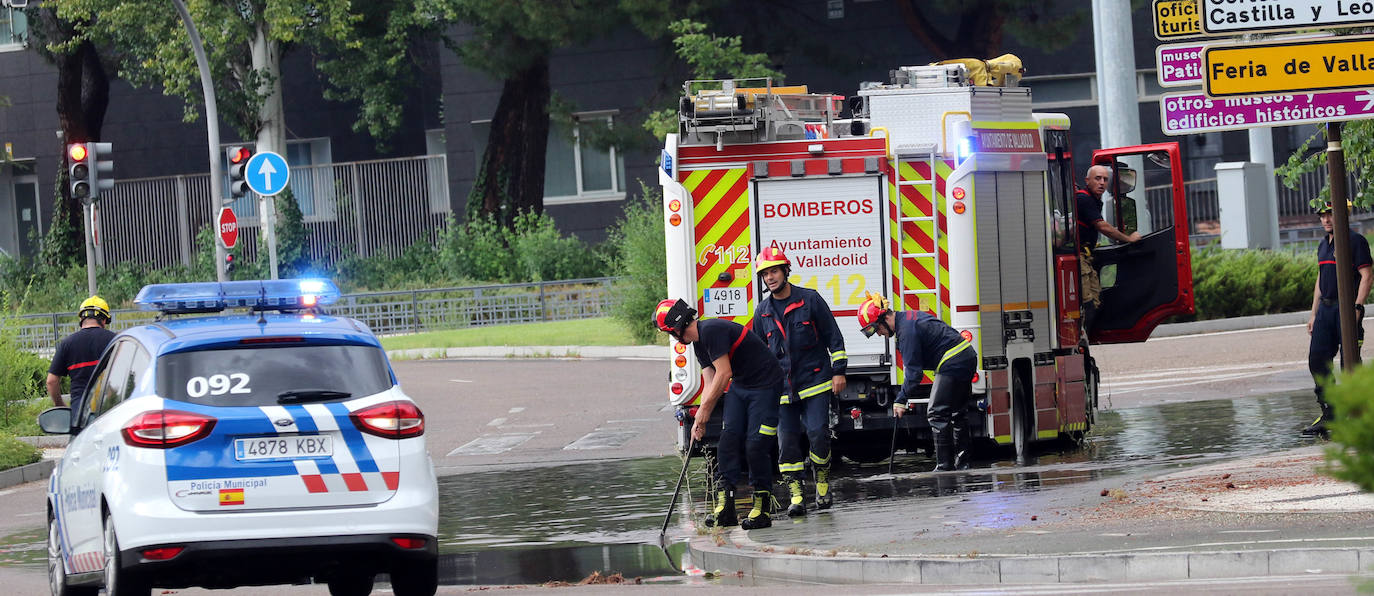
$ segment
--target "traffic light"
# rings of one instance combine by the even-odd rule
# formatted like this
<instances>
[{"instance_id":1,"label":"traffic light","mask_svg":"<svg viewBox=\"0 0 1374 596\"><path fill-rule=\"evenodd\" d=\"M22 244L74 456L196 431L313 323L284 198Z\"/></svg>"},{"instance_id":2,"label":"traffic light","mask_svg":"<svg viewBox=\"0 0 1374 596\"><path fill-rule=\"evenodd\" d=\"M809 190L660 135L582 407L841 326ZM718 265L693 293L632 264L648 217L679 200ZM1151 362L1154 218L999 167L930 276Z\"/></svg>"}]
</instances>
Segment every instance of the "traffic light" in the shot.
<instances>
[{"instance_id":1,"label":"traffic light","mask_svg":"<svg viewBox=\"0 0 1374 596\"><path fill-rule=\"evenodd\" d=\"M225 262L224 266L225 274L228 275L233 273L235 262L235 258L233 253L229 253L225 255Z\"/></svg>"},{"instance_id":2,"label":"traffic light","mask_svg":"<svg viewBox=\"0 0 1374 596\"><path fill-rule=\"evenodd\" d=\"M91 166L89 178L91 197L92 201L100 199L102 190L110 190L114 188L115 181L112 175L114 167L112 159L112 144L108 142L88 142L87 147Z\"/></svg>"},{"instance_id":3,"label":"traffic light","mask_svg":"<svg viewBox=\"0 0 1374 596\"><path fill-rule=\"evenodd\" d=\"M91 162L86 143L73 143L68 145L67 152L69 163L69 183L72 198L80 200L89 200L92 186L90 178L91 170Z\"/></svg>"},{"instance_id":4,"label":"traffic light","mask_svg":"<svg viewBox=\"0 0 1374 596\"><path fill-rule=\"evenodd\" d=\"M227 149L227 156L230 196L225 199L226 204L236 201L246 195L248 187L245 177L247 163L253 153L250 148L243 146L232 146Z\"/></svg>"}]
</instances>

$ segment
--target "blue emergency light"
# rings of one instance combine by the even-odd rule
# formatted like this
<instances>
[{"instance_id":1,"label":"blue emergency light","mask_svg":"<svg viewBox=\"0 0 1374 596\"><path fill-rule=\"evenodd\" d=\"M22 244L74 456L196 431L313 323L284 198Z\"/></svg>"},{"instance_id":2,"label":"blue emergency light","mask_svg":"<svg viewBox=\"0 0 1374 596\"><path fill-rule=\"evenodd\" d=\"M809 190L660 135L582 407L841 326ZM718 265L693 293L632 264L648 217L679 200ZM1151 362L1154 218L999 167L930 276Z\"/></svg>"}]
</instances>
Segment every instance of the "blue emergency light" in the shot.
<instances>
[{"instance_id":1,"label":"blue emergency light","mask_svg":"<svg viewBox=\"0 0 1374 596\"><path fill-rule=\"evenodd\" d=\"M157 284L146 285L133 300L140 310L176 314L220 312L229 308L247 308L253 310L272 310L291 311L332 304L339 299L341 292L332 281L325 279L283 279L246 281Z\"/></svg>"}]
</instances>

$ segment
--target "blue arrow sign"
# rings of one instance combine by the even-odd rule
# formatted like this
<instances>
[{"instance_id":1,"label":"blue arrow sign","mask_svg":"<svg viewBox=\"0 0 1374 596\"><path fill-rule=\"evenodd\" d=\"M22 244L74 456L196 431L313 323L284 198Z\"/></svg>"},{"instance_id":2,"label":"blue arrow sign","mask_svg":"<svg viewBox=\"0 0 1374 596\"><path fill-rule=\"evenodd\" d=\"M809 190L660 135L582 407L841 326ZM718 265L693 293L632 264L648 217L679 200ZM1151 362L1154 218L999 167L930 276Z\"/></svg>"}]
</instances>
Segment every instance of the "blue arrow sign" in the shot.
<instances>
[{"instance_id":1,"label":"blue arrow sign","mask_svg":"<svg viewBox=\"0 0 1374 596\"><path fill-rule=\"evenodd\" d=\"M252 191L263 196L274 196L284 190L289 180L289 168L284 158L278 154L267 150L253 155L247 163L244 174L245 180Z\"/></svg>"}]
</instances>

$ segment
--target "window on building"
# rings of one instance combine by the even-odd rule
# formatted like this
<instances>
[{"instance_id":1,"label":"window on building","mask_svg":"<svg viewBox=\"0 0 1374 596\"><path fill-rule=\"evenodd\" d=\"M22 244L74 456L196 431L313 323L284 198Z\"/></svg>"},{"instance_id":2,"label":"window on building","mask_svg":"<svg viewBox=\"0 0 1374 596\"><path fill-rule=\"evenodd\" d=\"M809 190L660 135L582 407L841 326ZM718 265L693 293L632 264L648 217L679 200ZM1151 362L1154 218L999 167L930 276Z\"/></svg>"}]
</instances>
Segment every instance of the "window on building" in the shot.
<instances>
[{"instance_id":1,"label":"window on building","mask_svg":"<svg viewBox=\"0 0 1374 596\"><path fill-rule=\"evenodd\" d=\"M597 121L613 127L615 114L604 112L578 114L571 131L551 124L546 148L544 198L546 204L572 203L624 199L625 194L624 158L616 148L599 149L584 141L579 124ZM490 128L490 120L472 122L476 162L480 170Z\"/></svg>"},{"instance_id":2,"label":"window on building","mask_svg":"<svg viewBox=\"0 0 1374 596\"><path fill-rule=\"evenodd\" d=\"M4 2L3 6L0 6L0 51L22 49L26 44L28 35L27 26L27 18L22 9L10 6L8 2Z\"/></svg>"}]
</instances>

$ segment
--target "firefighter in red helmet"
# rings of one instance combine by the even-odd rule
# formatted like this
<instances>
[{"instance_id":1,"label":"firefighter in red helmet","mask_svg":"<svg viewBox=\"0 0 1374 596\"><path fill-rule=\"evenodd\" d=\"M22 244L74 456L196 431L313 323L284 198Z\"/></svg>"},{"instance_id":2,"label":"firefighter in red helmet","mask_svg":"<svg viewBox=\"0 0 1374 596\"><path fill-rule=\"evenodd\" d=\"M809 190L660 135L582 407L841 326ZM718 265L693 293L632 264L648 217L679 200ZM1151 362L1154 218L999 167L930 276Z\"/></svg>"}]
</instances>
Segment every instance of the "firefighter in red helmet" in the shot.
<instances>
[{"instance_id":1,"label":"firefighter in red helmet","mask_svg":"<svg viewBox=\"0 0 1374 596\"><path fill-rule=\"evenodd\" d=\"M875 334L894 338L903 363L905 379L893 404L895 416L900 417L905 413L907 396L915 395L925 370L934 370L934 382L931 388L927 417L932 430L937 465L934 472L969 468L970 455L968 451L971 439L966 415L972 400L972 380L977 368L977 354L970 341L940 319L925 312L909 311L894 312L882 296L870 292L857 313L861 330L868 338Z\"/></svg>"},{"instance_id":2,"label":"firefighter in red helmet","mask_svg":"<svg viewBox=\"0 0 1374 596\"><path fill-rule=\"evenodd\" d=\"M719 490L716 507L706 520L707 526L726 526L738 524L746 530L771 526L773 469L771 444L776 443L779 399L783 391L783 375L778 361L759 338L737 323L722 319L696 320L697 313L682 300L667 299L660 302L654 313L654 325L681 343L691 345L706 377L691 435L694 442L705 435L706 425L718 403L723 403L723 424L718 444L719 462L716 479ZM740 478L742 462L747 463L749 482L753 489L753 508L744 520L737 520L735 509L735 488Z\"/></svg>"},{"instance_id":3,"label":"firefighter in red helmet","mask_svg":"<svg viewBox=\"0 0 1374 596\"><path fill-rule=\"evenodd\" d=\"M790 284L791 262L777 246L769 246L760 251L755 263L755 273L771 296L757 300L752 330L762 338L780 362L785 374L786 389L781 399L779 430L780 455L779 470L787 479L790 496L789 516L805 515L804 490L805 467L808 458L815 475L816 504L819 509L828 509L833 502L828 481L831 458L830 430L829 423L833 396L845 388L847 359L844 340L828 304L815 290Z\"/></svg>"}]
</instances>

